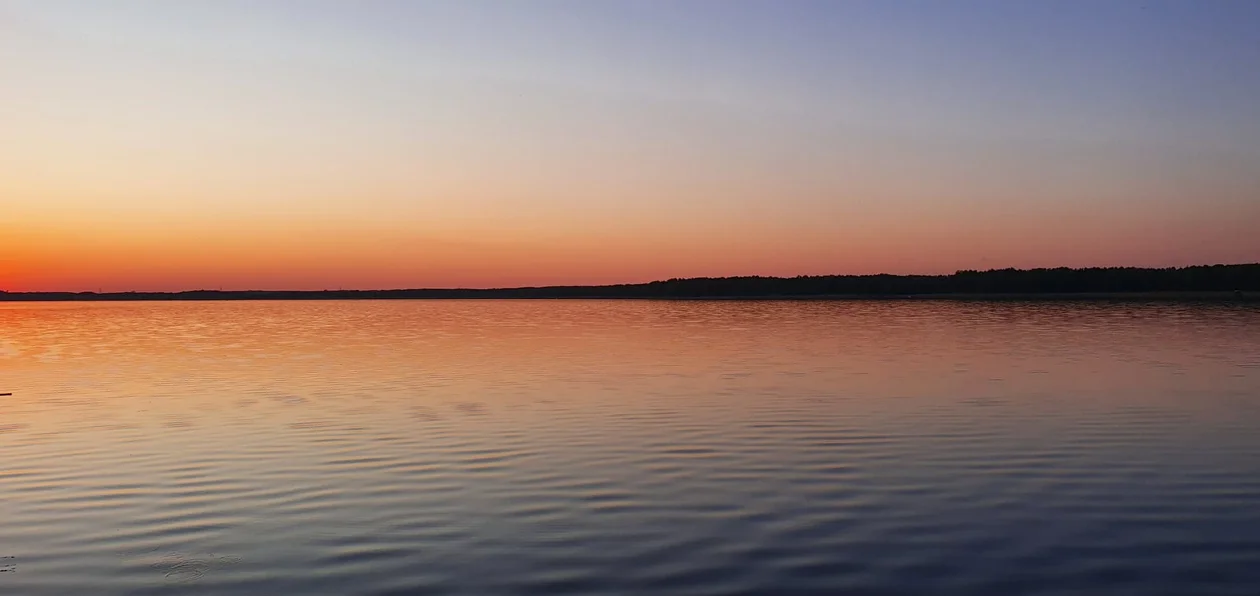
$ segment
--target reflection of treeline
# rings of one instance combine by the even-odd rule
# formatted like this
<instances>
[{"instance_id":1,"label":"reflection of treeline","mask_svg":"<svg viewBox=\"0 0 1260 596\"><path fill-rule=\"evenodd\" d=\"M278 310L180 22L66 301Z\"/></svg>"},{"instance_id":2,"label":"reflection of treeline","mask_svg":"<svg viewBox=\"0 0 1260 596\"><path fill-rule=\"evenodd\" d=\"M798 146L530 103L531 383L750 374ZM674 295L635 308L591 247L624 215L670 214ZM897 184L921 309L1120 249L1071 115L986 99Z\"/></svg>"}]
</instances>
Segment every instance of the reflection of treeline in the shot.
<instances>
[{"instance_id":1,"label":"reflection of treeline","mask_svg":"<svg viewBox=\"0 0 1260 596\"><path fill-rule=\"evenodd\" d=\"M0 300L121 300L294 299L583 298L705 298L845 296L892 297L915 295L1018 295L1093 294L1098 295L1162 293L1190 296L1214 293L1236 296L1241 292L1260 292L1260 264L1247 264L1155 269L1133 268L1044 269L1018 270L960 271L951 275L861 275L803 276L788 278L764 277L690 278L635 284L494 289L421 289L366 291L347 290L314 292L286 291L197 291L174 293L0 293Z\"/></svg>"}]
</instances>

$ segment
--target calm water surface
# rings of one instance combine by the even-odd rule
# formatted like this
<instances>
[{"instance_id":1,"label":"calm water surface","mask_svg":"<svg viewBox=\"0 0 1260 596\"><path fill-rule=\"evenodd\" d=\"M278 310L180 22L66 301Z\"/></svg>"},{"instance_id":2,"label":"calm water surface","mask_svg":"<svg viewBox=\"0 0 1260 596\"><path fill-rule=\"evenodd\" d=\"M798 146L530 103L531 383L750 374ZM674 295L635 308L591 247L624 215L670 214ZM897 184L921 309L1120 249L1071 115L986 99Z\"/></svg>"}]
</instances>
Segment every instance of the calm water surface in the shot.
<instances>
[{"instance_id":1,"label":"calm water surface","mask_svg":"<svg viewBox=\"0 0 1260 596\"><path fill-rule=\"evenodd\" d=\"M648 593L989 594L1260 594L1260 308L1237 305L903 302L367 301L0 305L0 393L0 462L0 593L18 595L111 594L644 594Z\"/></svg>"}]
</instances>

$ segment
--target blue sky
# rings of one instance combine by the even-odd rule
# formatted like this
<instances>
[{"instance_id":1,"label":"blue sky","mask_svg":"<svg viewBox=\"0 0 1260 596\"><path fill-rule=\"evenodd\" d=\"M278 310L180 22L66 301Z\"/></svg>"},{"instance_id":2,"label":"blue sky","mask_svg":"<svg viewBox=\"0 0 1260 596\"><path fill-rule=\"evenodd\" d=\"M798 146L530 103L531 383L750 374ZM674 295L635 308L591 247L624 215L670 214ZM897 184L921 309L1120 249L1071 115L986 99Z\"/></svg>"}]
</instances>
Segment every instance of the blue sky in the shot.
<instances>
[{"instance_id":1,"label":"blue sky","mask_svg":"<svg viewBox=\"0 0 1260 596\"><path fill-rule=\"evenodd\" d=\"M1014 265L1167 264L1260 259L1260 140L1260 3L1247 1L701 1L364 2L0 0L0 82L10 109L0 119L11 140L0 152L15 172L0 188L17 225L70 231L99 221L190 225L209 237L246 221L284 220L313 230L329 220L370 235L407 221L415 241L459 243L494 237L524 250L588 251L603 238L648 238L658 246L705 256L656 270L621 253L607 255L612 277L882 269L910 271ZM585 281L591 274L541 258L512 265L520 278ZM775 259L753 258L766 243L781 247Z\"/></svg>"}]
</instances>

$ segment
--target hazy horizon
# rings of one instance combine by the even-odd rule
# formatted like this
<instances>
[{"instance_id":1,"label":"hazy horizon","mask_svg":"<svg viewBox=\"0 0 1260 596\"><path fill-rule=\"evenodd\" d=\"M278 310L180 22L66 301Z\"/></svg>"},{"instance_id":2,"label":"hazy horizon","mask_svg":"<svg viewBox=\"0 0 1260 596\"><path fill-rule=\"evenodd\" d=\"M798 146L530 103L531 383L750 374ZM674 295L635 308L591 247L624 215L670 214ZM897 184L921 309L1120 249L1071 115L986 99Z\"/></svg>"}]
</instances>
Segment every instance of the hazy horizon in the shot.
<instances>
[{"instance_id":1,"label":"hazy horizon","mask_svg":"<svg viewBox=\"0 0 1260 596\"><path fill-rule=\"evenodd\" d=\"M1241 266L1260 265L1260 262L1229 262L1225 263L1193 263L1182 265L1164 265L1140 266L1119 264L1115 265L1092 265L1081 267L1058 265L1027 267L986 267L927 273L921 272L895 273L883 271L860 273L835 272L831 273L810 273L773 275L756 273L682 276L589 283L568 283L505 285L392 286L362 287L340 285L336 286L296 288L290 287L189 287L169 289L146 289L128 288L107 290L103 287L74 289L40 289L28 290L0 287L0 293L156 293L207 292L297 292L352 291L465 290L505 290L552 287L593 287L649 284L674 280L756 277L783 279L799 277L851 277L889 275L901 277L924 277L949 276L965 271L990 271L1013 269L1021 271L1055 269L1121 269L1128 268L1154 270L1199 267Z\"/></svg>"},{"instance_id":2,"label":"hazy horizon","mask_svg":"<svg viewBox=\"0 0 1260 596\"><path fill-rule=\"evenodd\" d=\"M589 285L732 275L943 274L962 269L1116 266L1156 267L1260 262L1260 28L1260 3L1179 1L1051 2L576 2L95 2L0 0L0 82L8 109L0 112L0 287L12 291L296 290Z\"/></svg>"}]
</instances>

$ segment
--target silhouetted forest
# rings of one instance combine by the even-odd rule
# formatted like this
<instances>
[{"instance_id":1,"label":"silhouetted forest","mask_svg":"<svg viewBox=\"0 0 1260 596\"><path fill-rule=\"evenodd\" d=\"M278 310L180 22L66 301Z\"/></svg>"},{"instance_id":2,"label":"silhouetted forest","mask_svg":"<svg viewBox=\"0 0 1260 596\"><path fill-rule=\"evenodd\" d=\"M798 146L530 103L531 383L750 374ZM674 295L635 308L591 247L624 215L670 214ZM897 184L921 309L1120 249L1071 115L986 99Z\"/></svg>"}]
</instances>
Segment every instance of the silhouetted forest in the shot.
<instances>
[{"instance_id":1,"label":"silhouetted forest","mask_svg":"<svg viewBox=\"0 0 1260 596\"><path fill-rule=\"evenodd\" d=\"M0 301L69 300L246 300L335 299L580 298L686 299L691 298L895 298L920 297L1015 298L1104 298L1257 299L1260 291L1260 263L1166 268L1005 269L982 271L967 270L948 275L849 275L803 276L787 278L752 276L741 277L673 279L648 283L595 286L561 286L485 289L421 289L306 291L219 291L205 290L168 293L65 293L55 292L21 293L0 292Z\"/></svg>"}]
</instances>

